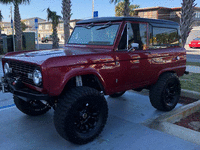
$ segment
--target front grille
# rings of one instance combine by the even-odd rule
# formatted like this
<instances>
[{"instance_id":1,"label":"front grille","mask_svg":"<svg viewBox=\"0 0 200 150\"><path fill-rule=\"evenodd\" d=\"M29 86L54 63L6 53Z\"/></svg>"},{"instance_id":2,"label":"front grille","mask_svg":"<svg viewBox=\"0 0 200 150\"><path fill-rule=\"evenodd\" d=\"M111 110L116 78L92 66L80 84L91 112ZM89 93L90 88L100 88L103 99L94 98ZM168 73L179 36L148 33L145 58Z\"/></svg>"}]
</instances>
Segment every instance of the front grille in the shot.
<instances>
[{"instance_id":1,"label":"front grille","mask_svg":"<svg viewBox=\"0 0 200 150\"><path fill-rule=\"evenodd\" d=\"M35 83L34 85L33 80L28 78L28 73L33 73L33 71L38 67L35 65L31 64L22 62L14 61L9 61L9 64L12 69L12 73L14 77L20 77L21 81L25 83L30 84L35 86Z\"/></svg>"}]
</instances>

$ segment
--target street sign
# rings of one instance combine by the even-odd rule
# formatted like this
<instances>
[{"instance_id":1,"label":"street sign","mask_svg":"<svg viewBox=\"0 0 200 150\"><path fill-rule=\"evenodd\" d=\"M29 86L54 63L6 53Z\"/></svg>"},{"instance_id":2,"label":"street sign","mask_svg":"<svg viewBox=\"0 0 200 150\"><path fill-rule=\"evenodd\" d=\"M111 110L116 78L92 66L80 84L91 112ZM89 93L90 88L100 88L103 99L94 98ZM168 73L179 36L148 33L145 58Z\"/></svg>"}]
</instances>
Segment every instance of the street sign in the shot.
<instances>
[{"instance_id":1,"label":"street sign","mask_svg":"<svg viewBox=\"0 0 200 150\"><path fill-rule=\"evenodd\" d=\"M39 50L39 46L38 35L38 20L39 19L35 18L35 23L36 35L37 45L36 49Z\"/></svg>"},{"instance_id":2,"label":"street sign","mask_svg":"<svg viewBox=\"0 0 200 150\"><path fill-rule=\"evenodd\" d=\"M98 17L98 11L94 11L94 15L92 16L97 17Z\"/></svg>"},{"instance_id":3,"label":"street sign","mask_svg":"<svg viewBox=\"0 0 200 150\"><path fill-rule=\"evenodd\" d=\"M35 18L35 27L37 30L38 26L38 20L39 19Z\"/></svg>"},{"instance_id":4,"label":"street sign","mask_svg":"<svg viewBox=\"0 0 200 150\"><path fill-rule=\"evenodd\" d=\"M11 28L13 28L13 20L11 18Z\"/></svg>"}]
</instances>

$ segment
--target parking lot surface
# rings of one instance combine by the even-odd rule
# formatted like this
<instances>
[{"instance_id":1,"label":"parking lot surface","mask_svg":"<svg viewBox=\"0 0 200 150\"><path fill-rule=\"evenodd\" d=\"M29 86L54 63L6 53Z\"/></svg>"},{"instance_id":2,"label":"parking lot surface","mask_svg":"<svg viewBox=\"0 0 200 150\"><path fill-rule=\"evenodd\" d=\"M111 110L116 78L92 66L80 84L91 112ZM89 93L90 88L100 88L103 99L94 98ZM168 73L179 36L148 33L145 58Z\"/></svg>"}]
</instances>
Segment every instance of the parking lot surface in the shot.
<instances>
[{"instance_id":1,"label":"parking lot surface","mask_svg":"<svg viewBox=\"0 0 200 150\"><path fill-rule=\"evenodd\" d=\"M53 109L44 115L36 117L31 117L26 115L22 113L14 106L9 104L9 107L2 107L2 103L0 103L0 123L1 127L0 132L0 150L42 150L46 149L51 150L59 149L60 150L64 149L89 150L96 150L94 149L103 150L124 150L128 149L141 150L178 150L176 149L185 150L200 149L200 146L181 139L153 129L151 129L143 125L146 120L155 118L164 113L156 110L150 104L148 96L141 95L137 93L128 91L121 97L116 99L106 96L108 104L109 110L109 115L106 126L100 136L92 142L85 145L75 145L65 140L59 136L54 127L53 120ZM0 92L0 98L4 95ZM8 101L12 102L12 98ZM179 103L177 107L181 106Z\"/></svg>"},{"instance_id":2,"label":"parking lot surface","mask_svg":"<svg viewBox=\"0 0 200 150\"><path fill-rule=\"evenodd\" d=\"M106 96L108 104L109 112L107 123L103 131L97 139L92 142L85 145L75 145L65 140L59 136L54 127L53 120L53 115L54 111L52 109L44 115L35 117L31 117L24 114L17 109L13 103L12 94L2 93L0 91L0 150L56 150L54 149L63 150L69 149L72 150L119 150L180 150L196 150L200 149L200 145L197 145L174 136L146 127L144 124L147 120L156 118L157 117L165 112L158 111L151 106L148 96L145 96L138 93L134 92L127 91L122 97L118 98L113 98ZM2 76L2 67L0 64L0 76ZM181 106L181 104L178 104L176 108Z\"/></svg>"}]
</instances>

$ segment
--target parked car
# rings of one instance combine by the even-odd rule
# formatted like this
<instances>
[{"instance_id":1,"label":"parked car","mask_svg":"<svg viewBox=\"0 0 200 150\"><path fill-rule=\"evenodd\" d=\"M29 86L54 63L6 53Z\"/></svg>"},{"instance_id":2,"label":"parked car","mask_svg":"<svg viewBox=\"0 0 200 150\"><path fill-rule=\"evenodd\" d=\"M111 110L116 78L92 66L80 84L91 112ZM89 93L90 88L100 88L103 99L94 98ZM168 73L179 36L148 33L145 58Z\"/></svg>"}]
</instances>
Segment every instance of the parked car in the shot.
<instances>
[{"instance_id":1,"label":"parked car","mask_svg":"<svg viewBox=\"0 0 200 150\"><path fill-rule=\"evenodd\" d=\"M50 36L42 37L41 42L44 43L48 43L48 41L53 41L53 36L51 34ZM58 41L59 43L59 39L58 37Z\"/></svg>"},{"instance_id":2,"label":"parked car","mask_svg":"<svg viewBox=\"0 0 200 150\"><path fill-rule=\"evenodd\" d=\"M198 38L192 39L194 40L190 42L189 45L190 48L200 48L200 37L196 37Z\"/></svg>"},{"instance_id":3,"label":"parked car","mask_svg":"<svg viewBox=\"0 0 200 150\"><path fill-rule=\"evenodd\" d=\"M106 123L108 115L108 106L104 95L109 95L114 98L122 96L126 91L131 89L137 91L148 88L150 101L153 107L162 111L170 111L176 106L179 100L181 89L179 78L185 73L186 65L186 51L181 45L179 24L171 21L129 17L106 17L104 18L96 18L87 20L83 20L77 23L70 37L66 47L52 50L46 50L19 52L21 51L6 54L2 59L2 63L4 71L4 76L2 79L2 91L13 93L16 106L19 110L28 115L35 116L45 114L50 108L54 108L54 124L57 131L64 139L77 144L85 144L95 139L102 131Z\"/></svg>"}]
</instances>

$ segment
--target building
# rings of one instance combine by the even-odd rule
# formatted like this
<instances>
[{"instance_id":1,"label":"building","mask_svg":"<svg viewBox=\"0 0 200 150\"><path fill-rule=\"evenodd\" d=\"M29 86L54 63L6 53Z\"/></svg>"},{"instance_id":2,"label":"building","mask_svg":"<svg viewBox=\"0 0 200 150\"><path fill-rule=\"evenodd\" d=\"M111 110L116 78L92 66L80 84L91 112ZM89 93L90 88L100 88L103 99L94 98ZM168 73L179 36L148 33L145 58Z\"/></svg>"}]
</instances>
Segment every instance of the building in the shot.
<instances>
[{"instance_id":1,"label":"building","mask_svg":"<svg viewBox=\"0 0 200 150\"><path fill-rule=\"evenodd\" d=\"M50 22L45 22L47 21L38 17L34 17L35 18L29 18L21 20L23 22L24 22L27 27L25 31L23 32L36 32L35 25L35 19L37 18L38 20L38 33L39 39L43 37L49 36L52 35L53 31L52 27L52 23ZM11 35L12 33L11 22L2 22L2 34ZM58 38L62 41L64 41L64 25L63 21L60 21L57 28L58 34ZM76 24L76 22L81 21L77 19L73 19L75 20L70 20L70 35L72 31Z\"/></svg>"},{"instance_id":2,"label":"building","mask_svg":"<svg viewBox=\"0 0 200 150\"><path fill-rule=\"evenodd\" d=\"M21 20L21 22L25 22L24 23L27 27L25 31L25 32L29 32L34 31L35 32L36 31L35 26L35 19L38 19L38 24L43 22L47 22L46 21L45 19L42 19L38 17L33 17L35 18L29 18Z\"/></svg>"},{"instance_id":3,"label":"building","mask_svg":"<svg viewBox=\"0 0 200 150\"><path fill-rule=\"evenodd\" d=\"M33 18L29 18L21 20L21 22L25 22L24 23L27 27L25 31L23 32L33 32L37 31L35 29L35 20L36 18L38 19L38 23L45 22L46 20L40 18L36 17L35 17ZM2 22L2 33L3 33L7 35L11 35L12 33L11 22Z\"/></svg>"},{"instance_id":4,"label":"building","mask_svg":"<svg viewBox=\"0 0 200 150\"><path fill-rule=\"evenodd\" d=\"M50 22L40 22L42 23L38 23L38 34L39 38L40 38L52 35L53 31L52 27L52 23ZM64 41L64 24L62 20L58 25L57 29L58 37L61 40L59 41ZM81 20L73 19L75 20L70 20L70 35L72 31L76 24L76 22L80 21Z\"/></svg>"},{"instance_id":5,"label":"building","mask_svg":"<svg viewBox=\"0 0 200 150\"><path fill-rule=\"evenodd\" d=\"M11 35L12 33L11 22L2 22L1 26L2 30L1 34L2 32L2 34Z\"/></svg>"},{"instance_id":6,"label":"building","mask_svg":"<svg viewBox=\"0 0 200 150\"><path fill-rule=\"evenodd\" d=\"M140 17L144 18L161 19L170 20L180 23L181 13L181 7L169 8L165 7L161 7L157 6L158 7L153 7L141 8L135 9L136 14ZM200 26L200 7L195 7L194 9L196 14L195 16L195 20L193 24L193 26Z\"/></svg>"}]
</instances>

